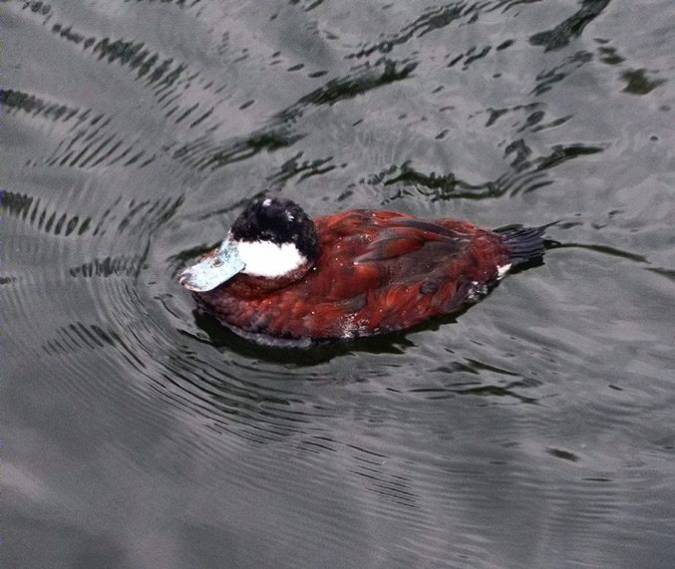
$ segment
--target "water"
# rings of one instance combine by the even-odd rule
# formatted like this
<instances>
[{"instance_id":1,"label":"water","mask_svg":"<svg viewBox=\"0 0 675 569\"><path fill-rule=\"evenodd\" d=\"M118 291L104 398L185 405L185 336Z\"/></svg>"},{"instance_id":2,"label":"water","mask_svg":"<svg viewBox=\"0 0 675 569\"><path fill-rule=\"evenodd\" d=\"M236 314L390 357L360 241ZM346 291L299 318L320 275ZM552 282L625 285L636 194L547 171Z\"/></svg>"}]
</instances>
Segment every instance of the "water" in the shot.
<instances>
[{"instance_id":1,"label":"water","mask_svg":"<svg viewBox=\"0 0 675 569\"><path fill-rule=\"evenodd\" d=\"M488 0L475 3L278 1L144 1L41 2L0 2L2 186L2 385L1 394L2 558L6 567L220 568L413 567L671 568L675 554L675 401L674 72L675 8L672 2ZM548 252L545 265L505 279L488 298L458 317L402 334L298 353L254 346L199 315L174 277L184 264L220 239L246 200L268 188L298 201L313 215L362 206L469 219L484 227L561 221L549 234L566 246Z\"/></svg>"}]
</instances>

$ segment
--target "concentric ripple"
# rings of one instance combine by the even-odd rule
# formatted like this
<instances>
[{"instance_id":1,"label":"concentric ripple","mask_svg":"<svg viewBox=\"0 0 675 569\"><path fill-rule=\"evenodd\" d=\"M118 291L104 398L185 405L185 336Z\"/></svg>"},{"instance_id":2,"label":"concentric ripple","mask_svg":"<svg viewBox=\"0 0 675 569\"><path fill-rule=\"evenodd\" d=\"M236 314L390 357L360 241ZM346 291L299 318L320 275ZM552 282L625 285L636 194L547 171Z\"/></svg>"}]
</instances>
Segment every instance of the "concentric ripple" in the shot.
<instances>
[{"instance_id":1,"label":"concentric ripple","mask_svg":"<svg viewBox=\"0 0 675 569\"><path fill-rule=\"evenodd\" d=\"M520 0L338 3L319 0L68 2L25 0L0 3L2 29L0 265L3 429L1 455L5 512L2 545L12 567L402 567L635 567L668 567L675 510L672 424L674 287L673 47L673 6L665 0L638 7L602 0L555 3ZM300 351L260 347L234 335L197 307L174 279L183 266L219 241L246 201L266 190L295 199L313 215L362 206L393 209L430 217L454 215L487 227L558 222L549 232L560 245L548 251L545 265L511 276L471 311L405 333Z\"/></svg>"}]
</instances>

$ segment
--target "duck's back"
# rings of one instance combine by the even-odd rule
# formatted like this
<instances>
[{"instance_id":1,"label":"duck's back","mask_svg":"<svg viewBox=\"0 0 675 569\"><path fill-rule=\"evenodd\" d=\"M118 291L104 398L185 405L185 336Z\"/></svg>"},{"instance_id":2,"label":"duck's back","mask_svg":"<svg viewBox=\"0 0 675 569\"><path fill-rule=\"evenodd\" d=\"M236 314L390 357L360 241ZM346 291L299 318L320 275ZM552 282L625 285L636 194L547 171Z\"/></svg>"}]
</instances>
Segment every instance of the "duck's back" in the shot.
<instances>
[{"instance_id":1,"label":"duck's back","mask_svg":"<svg viewBox=\"0 0 675 569\"><path fill-rule=\"evenodd\" d=\"M435 316L454 312L489 284L498 280L499 268L509 263L509 252L500 236L467 223L449 219L427 221L395 212L357 210L318 218L315 222L320 244L320 255L316 264L297 281L273 288L259 278L241 275L212 292L198 294L203 305L225 323L244 332L294 340L310 339L349 338L408 328Z\"/></svg>"}]
</instances>

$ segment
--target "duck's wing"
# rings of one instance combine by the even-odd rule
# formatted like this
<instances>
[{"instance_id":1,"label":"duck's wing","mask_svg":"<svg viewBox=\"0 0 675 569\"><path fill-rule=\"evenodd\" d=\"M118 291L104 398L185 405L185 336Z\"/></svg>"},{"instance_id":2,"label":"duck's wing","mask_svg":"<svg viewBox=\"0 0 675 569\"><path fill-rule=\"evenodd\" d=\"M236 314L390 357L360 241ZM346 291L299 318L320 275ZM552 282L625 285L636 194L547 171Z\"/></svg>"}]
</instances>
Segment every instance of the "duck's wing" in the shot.
<instances>
[{"instance_id":1,"label":"duck's wing","mask_svg":"<svg viewBox=\"0 0 675 569\"><path fill-rule=\"evenodd\" d=\"M448 261L465 253L470 244L473 232L468 229L474 227L469 225L466 231L451 229L435 223L425 221L410 217L392 218L385 223L375 225L369 235L370 239L362 252L355 259L356 264L379 262L410 256L411 265L420 265L420 256L428 257L422 265L428 267L433 261L438 262Z\"/></svg>"},{"instance_id":2,"label":"duck's wing","mask_svg":"<svg viewBox=\"0 0 675 569\"><path fill-rule=\"evenodd\" d=\"M320 299L327 303L347 303L350 314L354 309L350 301L365 294L368 301L369 310L383 309L383 314L391 311L393 319L409 305L411 314L417 311L420 315L447 312L448 307L464 300L474 282L487 282L497 275L496 264L492 258L492 238L484 231L469 223L451 220L427 221L394 212L351 211L318 220L322 252L317 271L312 272L294 289L307 299Z\"/></svg>"}]
</instances>

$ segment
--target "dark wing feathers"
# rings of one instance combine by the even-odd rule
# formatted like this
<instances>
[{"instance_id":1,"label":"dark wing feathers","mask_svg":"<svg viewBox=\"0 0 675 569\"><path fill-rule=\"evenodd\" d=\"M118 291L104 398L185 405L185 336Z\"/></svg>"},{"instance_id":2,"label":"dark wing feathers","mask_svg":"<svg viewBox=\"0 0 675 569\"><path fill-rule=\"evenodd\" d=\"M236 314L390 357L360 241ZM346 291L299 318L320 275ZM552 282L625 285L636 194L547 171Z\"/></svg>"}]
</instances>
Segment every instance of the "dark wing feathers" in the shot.
<instances>
[{"instance_id":1,"label":"dark wing feathers","mask_svg":"<svg viewBox=\"0 0 675 569\"><path fill-rule=\"evenodd\" d=\"M355 259L355 263L377 262L394 258L413 253L424 246L425 241L415 236L397 236L387 237L383 235L371 243L365 253L359 256Z\"/></svg>"},{"instance_id":2,"label":"dark wing feathers","mask_svg":"<svg viewBox=\"0 0 675 569\"><path fill-rule=\"evenodd\" d=\"M356 263L375 262L382 261L413 254L432 244L433 253L451 257L465 250L468 243L469 236L432 223L403 218L390 221L387 227L374 233L373 238L366 250L356 258ZM419 264L419 255L414 255L410 258Z\"/></svg>"}]
</instances>

